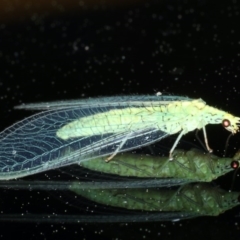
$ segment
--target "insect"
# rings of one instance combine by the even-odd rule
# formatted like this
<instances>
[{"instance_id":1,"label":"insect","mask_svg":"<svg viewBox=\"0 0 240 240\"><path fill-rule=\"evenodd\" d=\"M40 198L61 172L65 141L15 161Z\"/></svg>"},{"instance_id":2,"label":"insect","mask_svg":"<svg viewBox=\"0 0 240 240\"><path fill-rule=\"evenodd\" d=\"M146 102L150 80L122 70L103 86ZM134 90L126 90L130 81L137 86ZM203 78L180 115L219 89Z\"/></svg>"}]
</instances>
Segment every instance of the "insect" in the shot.
<instances>
[{"instance_id":1,"label":"insect","mask_svg":"<svg viewBox=\"0 0 240 240\"><path fill-rule=\"evenodd\" d=\"M205 125L210 124L222 124L226 129L234 134L238 131L239 118L223 111L209 106L201 99L194 100L186 97L174 96L124 96L120 97L111 97L59 102L21 105L16 109L40 110L44 110L11 126L0 133L0 179L9 179L15 177L17 178L23 176L76 163L76 161L84 161L101 156L108 156L108 161L112 159L117 153L137 148L143 146L149 145L175 133L179 134L169 153L169 158L172 159L172 153L183 135L195 129L199 129L203 128L204 137L206 146L209 151L211 150L208 144ZM72 152L68 155L63 155L69 148Z\"/></svg>"}]
</instances>

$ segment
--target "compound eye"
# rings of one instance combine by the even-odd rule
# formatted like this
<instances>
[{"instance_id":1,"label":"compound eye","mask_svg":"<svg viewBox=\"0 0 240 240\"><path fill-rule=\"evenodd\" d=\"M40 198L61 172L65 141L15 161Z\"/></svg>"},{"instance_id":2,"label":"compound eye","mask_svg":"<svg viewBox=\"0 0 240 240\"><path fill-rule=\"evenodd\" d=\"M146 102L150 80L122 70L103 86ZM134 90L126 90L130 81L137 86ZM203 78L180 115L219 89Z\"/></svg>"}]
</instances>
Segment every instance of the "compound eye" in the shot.
<instances>
[{"instance_id":1,"label":"compound eye","mask_svg":"<svg viewBox=\"0 0 240 240\"><path fill-rule=\"evenodd\" d=\"M234 160L234 161L231 162L231 168L233 169L237 169L239 166L239 162Z\"/></svg>"},{"instance_id":2,"label":"compound eye","mask_svg":"<svg viewBox=\"0 0 240 240\"><path fill-rule=\"evenodd\" d=\"M224 119L222 122L223 127L225 127L225 128L230 126L231 125L229 120L228 119Z\"/></svg>"}]
</instances>

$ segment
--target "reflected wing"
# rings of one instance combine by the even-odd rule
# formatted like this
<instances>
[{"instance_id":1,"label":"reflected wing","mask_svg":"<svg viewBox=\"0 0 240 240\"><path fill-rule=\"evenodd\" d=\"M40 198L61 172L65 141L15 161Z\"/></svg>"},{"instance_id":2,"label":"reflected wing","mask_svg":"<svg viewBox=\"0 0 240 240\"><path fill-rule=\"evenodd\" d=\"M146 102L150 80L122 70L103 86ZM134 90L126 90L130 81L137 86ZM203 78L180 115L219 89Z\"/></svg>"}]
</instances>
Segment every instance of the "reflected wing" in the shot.
<instances>
[{"instance_id":1,"label":"reflected wing","mask_svg":"<svg viewBox=\"0 0 240 240\"><path fill-rule=\"evenodd\" d=\"M69 190L69 189L73 184L76 188L83 189L124 189L128 188L135 189L148 188L169 187L183 185L191 182L190 180L182 179L150 179L136 180L125 178L125 180L116 181L112 180L106 181L90 179L86 178L85 181L54 181L13 181L15 182L9 181L0 181L0 188L6 189L25 190L40 190L49 191L54 190L54 191L58 190L63 191ZM81 175L79 173L78 178L81 178Z\"/></svg>"},{"instance_id":2,"label":"reflected wing","mask_svg":"<svg viewBox=\"0 0 240 240\"><path fill-rule=\"evenodd\" d=\"M154 95L154 96L141 95L137 96L121 96L111 97L93 98L76 100L64 101L51 102L39 103L26 104L20 105L15 107L15 109L36 110L53 110L71 108L79 107L83 108L96 107L111 107L115 106L119 107L134 106L147 106L151 105L152 106L156 105L156 106L168 104L172 101L191 101L192 99L186 97L178 96L158 96Z\"/></svg>"},{"instance_id":3,"label":"reflected wing","mask_svg":"<svg viewBox=\"0 0 240 240\"><path fill-rule=\"evenodd\" d=\"M19 215L15 214L1 214L0 221L6 222L10 221L11 222L29 222L34 223L32 222L43 223L78 223L76 224L83 223L116 223L137 222L170 221L177 221L192 218L198 217L200 216L194 213L176 212L170 212L168 213L152 213L138 214L134 213L128 214L115 214L109 215L111 214L93 215L70 215L64 214L66 215L56 214L53 215L49 214L45 215L37 214L23 214Z\"/></svg>"}]
</instances>

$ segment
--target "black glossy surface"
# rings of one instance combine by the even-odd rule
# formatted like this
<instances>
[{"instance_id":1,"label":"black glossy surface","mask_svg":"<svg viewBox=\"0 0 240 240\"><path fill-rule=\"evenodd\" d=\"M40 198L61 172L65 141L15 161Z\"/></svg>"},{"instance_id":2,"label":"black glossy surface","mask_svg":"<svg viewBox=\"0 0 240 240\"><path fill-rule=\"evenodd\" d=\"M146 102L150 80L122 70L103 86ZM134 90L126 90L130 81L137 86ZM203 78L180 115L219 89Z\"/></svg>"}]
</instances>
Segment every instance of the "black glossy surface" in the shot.
<instances>
[{"instance_id":1,"label":"black glossy surface","mask_svg":"<svg viewBox=\"0 0 240 240\"><path fill-rule=\"evenodd\" d=\"M240 19L240 4L236 1L225 1L225 3L217 1L163 1L136 2L131 4L89 4L81 2L67 7L62 3L43 8L39 7L29 8L26 16L17 13L16 9L6 18L0 17L0 100L1 117L0 126L2 130L32 113L20 110L13 110L14 106L23 103L75 99L85 97L108 96L134 94L152 94L163 92L195 98L202 98L210 105L230 112L240 117L239 105L240 47L239 23ZM9 239L17 234L20 239L129 239L239 239L240 234L239 215L240 208L238 207L218 217L204 217L172 223L166 222L103 224L81 224L51 223L46 224L1 222L0 238ZM65 200L66 194L31 191L0 190L0 214L46 213L51 214L77 214L78 210L70 206ZM209 143L216 153L222 156L226 139L229 133L220 126L207 126ZM231 138L227 154L231 156L239 147L239 134ZM230 189L232 181L232 173L217 182L223 189ZM65 178L58 172L39 175L38 179L53 179ZM240 191L238 175L234 183L234 190ZM185 139L193 142L195 134L188 134ZM63 202L59 201L59 195L63 195Z\"/></svg>"}]
</instances>

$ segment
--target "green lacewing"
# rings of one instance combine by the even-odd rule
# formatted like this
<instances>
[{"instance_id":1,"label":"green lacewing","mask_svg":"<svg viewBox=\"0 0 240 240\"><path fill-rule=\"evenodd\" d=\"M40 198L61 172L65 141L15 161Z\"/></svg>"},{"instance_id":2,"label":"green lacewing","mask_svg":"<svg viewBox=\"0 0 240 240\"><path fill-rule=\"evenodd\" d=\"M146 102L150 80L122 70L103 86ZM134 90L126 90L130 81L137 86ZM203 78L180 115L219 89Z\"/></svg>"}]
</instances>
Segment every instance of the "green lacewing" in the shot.
<instances>
[{"instance_id":1,"label":"green lacewing","mask_svg":"<svg viewBox=\"0 0 240 240\"><path fill-rule=\"evenodd\" d=\"M41 110L41 112L27 118L11 126L0 133L0 179L7 179L16 178L76 163L76 161L84 161L98 157L106 156L108 160L112 159L117 153L126 151L149 145L175 133L179 134L169 153L169 158L172 159L172 153L183 135L195 129L203 129L205 142L207 148L210 152L211 150L208 144L205 126L208 124L222 124L229 131L234 134L238 131L239 118L216 108L209 106L201 99L191 99L186 97L174 96L127 96L95 98L91 99L22 105L15 108L19 109L36 110ZM63 154L70 149L72 154L67 155Z\"/></svg>"}]
</instances>

